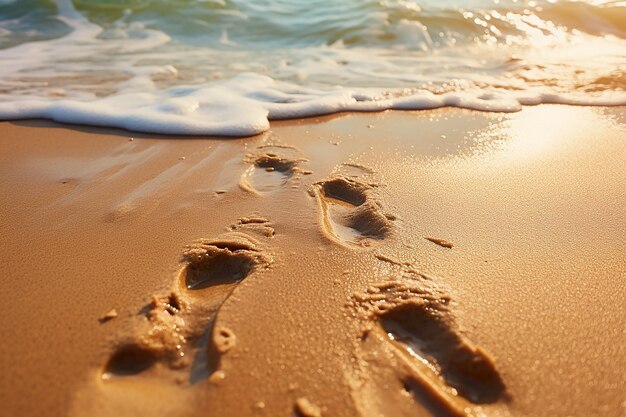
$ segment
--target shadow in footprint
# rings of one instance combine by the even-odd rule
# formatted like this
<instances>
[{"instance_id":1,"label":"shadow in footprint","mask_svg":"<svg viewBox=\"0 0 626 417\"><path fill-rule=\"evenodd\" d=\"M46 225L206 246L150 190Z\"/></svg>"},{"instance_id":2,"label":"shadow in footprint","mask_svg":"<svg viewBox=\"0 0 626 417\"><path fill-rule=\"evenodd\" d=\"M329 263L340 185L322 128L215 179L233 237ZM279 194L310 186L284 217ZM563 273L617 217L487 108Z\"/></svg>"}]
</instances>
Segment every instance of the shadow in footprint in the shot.
<instances>
[{"instance_id":1,"label":"shadow in footprint","mask_svg":"<svg viewBox=\"0 0 626 417\"><path fill-rule=\"evenodd\" d=\"M217 368L217 361L214 356L210 356L208 353L208 347L210 344L213 327L215 316L213 313L210 319L206 326L205 330L199 338L197 344L197 351L193 359L189 376L190 383L194 384L206 380Z\"/></svg>"},{"instance_id":2,"label":"shadow in footprint","mask_svg":"<svg viewBox=\"0 0 626 417\"><path fill-rule=\"evenodd\" d=\"M120 377L136 375L150 369L158 360L156 353L150 350L135 344L128 344L119 348L111 357L107 363L102 374L102 379L108 380L114 377Z\"/></svg>"},{"instance_id":3,"label":"shadow in footprint","mask_svg":"<svg viewBox=\"0 0 626 417\"><path fill-rule=\"evenodd\" d=\"M460 395L475 404L492 403L502 398L505 393L505 386L495 367L493 359L481 349L462 337L454 328L448 316L439 311L430 309L427 304L416 302L404 302L390 309L380 315L380 324L394 342L403 344L407 352L429 368L433 373L441 376L447 384L457 390Z\"/></svg>"},{"instance_id":4,"label":"shadow in footprint","mask_svg":"<svg viewBox=\"0 0 626 417\"><path fill-rule=\"evenodd\" d=\"M367 246L371 239L381 240L388 236L392 230L391 217L383 215L381 205L370 198L369 193L372 186L354 179L346 177L338 177L318 183L317 195L320 203L322 214L322 226L325 233L330 237L340 242Z\"/></svg>"},{"instance_id":5,"label":"shadow in footprint","mask_svg":"<svg viewBox=\"0 0 626 417\"><path fill-rule=\"evenodd\" d=\"M263 263L267 263L267 259L257 248L255 243L247 237L234 235L230 238L219 240L203 240L192 246L184 255L184 259L187 264L182 273L181 279L184 283L184 287L189 290L198 290L218 286L229 286L240 281L250 274L257 266Z\"/></svg>"},{"instance_id":6,"label":"shadow in footprint","mask_svg":"<svg viewBox=\"0 0 626 417\"><path fill-rule=\"evenodd\" d=\"M226 250L227 251L214 253L201 262L192 264L186 269L185 276L185 284L187 289L196 290L203 289L212 286L233 284L245 278L250 272L254 265L253 259L246 253L239 253Z\"/></svg>"}]
</instances>

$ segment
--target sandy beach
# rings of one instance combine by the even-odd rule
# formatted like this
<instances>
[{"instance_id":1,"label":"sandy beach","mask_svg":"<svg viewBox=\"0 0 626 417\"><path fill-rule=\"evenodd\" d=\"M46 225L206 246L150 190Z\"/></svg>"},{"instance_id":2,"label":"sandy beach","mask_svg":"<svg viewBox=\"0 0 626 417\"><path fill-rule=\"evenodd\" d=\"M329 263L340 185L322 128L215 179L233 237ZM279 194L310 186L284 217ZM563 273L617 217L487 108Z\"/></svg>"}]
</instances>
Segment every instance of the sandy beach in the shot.
<instances>
[{"instance_id":1,"label":"sandy beach","mask_svg":"<svg viewBox=\"0 0 626 417\"><path fill-rule=\"evenodd\" d=\"M0 321L0 399L3 416L372 416L625 416L626 327L624 146L626 109L543 105L508 114L452 109L412 112L356 113L278 122L262 135L238 139L165 137L31 120L0 123L0 232L3 317Z\"/></svg>"}]
</instances>

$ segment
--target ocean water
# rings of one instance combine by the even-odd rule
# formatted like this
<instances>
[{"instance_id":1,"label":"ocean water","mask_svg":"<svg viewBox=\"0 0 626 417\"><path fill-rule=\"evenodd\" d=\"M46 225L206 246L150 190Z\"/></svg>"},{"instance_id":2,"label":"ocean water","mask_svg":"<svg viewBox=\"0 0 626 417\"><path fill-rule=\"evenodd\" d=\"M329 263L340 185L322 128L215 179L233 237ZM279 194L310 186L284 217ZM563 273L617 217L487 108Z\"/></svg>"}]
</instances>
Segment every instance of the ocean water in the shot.
<instances>
[{"instance_id":1,"label":"ocean water","mask_svg":"<svg viewBox=\"0 0 626 417\"><path fill-rule=\"evenodd\" d=\"M522 106L543 103L562 103L582 105L626 105L626 1L490 0L137 0L0 0L0 119L45 118L63 122L116 127L139 131L174 134L250 135L269 129L269 120L303 117L345 111L374 111L388 109L423 109L452 106L491 111L519 111Z\"/></svg>"}]
</instances>

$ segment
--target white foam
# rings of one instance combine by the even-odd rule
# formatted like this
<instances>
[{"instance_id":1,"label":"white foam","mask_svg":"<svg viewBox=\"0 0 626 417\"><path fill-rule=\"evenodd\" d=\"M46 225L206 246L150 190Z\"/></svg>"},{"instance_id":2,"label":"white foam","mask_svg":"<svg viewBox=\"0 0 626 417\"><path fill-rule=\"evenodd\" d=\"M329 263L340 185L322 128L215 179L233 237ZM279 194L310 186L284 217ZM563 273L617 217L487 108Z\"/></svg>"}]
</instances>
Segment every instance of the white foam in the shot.
<instances>
[{"instance_id":1,"label":"white foam","mask_svg":"<svg viewBox=\"0 0 626 417\"><path fill-rule=\"evenodd\" d=\"M42 118L67 123L114 127L137 131L177 135L210 135L241 136L257 134L269 129L269 120L296 118L329 114L344 111L372 112L389 109L412 110L430 109L448 106L495 112L510 112L519 111L523 105L534 105L544 103L611 106L616 105L626 105L626 95L618 94L613 97L603 97L596 99L571 97L542 92L505 93L463 92L436 94L426 91L390 98L380 95L341 88L325 91L307 90L292 96L284 94L284 90L292 90L297 86L280 84L268 77L255 74L243 74L228 81L189 87L178 87L147 93L116 94L109 97L89 101L67 100L19 100L9 103L0 103L0 119ZM273 102L274 100L298 97L296 102Z\"/></svg>"}]
</instances>

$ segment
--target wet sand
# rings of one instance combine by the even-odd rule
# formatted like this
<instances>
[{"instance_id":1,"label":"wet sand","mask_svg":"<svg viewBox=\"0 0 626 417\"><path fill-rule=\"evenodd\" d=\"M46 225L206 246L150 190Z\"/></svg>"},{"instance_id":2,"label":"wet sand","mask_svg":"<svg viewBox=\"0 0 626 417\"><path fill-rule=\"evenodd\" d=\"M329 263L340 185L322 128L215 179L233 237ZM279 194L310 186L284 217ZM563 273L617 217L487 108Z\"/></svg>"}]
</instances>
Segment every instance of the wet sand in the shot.
<instances>
[{"instance_id":1,"label":"wet sand","mask_svg":"<svg viewBox=\"0 0 626 417\"><path fill-rule=\"evenodd\" d=\"M624 147L626 108L538 106L509 115L453 109L344 115L275 123L269 133L245 139L163 138L120 131L59 125L38 121L0 123L0 205L1 287L0 402L3 416L172 416L421 416L623 416L626 412L626 328Z\"/></svg>"}]
</instances>

